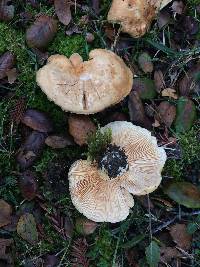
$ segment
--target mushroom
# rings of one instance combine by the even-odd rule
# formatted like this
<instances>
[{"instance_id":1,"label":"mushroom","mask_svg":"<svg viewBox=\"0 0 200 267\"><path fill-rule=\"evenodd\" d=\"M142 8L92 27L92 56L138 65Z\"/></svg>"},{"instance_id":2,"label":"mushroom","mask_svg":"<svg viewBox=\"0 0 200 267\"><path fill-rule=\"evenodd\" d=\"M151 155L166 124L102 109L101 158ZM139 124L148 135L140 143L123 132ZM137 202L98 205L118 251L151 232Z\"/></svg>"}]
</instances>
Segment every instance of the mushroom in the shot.
<instances>
[{"instance_id":1,"label":"mushroom","mask_svg":"<svg viewBox=\"0 0 200 267\"><path fill-rule=\"evenodd\" d=\"M151 23L155 18L157 13L170 2L173 0L113 0L111 7L109 11L107 19L112 22L117 22L121 24L121 29L122 31L127 33L134 37L138 38L145 34L148 30L151 24Z\"/></svg>"},{"instance_id":2,"label":"mushroom","mask_svg":"<svg viewBox=\"0 0 200 267\"><path fill-rule=\"evenodd\" d=\"M98 112L114 104L119 103L122 99L128 95L131 90L133 81L133 75L130 69L126 65L122 59L114 53L105 49L95 49L90 52L88 61L83 62L82 57L78 54L73 54L69 59L63 55L54 55L49 58L47 64L38 71L36 79L38 84L51 101L52 100L64 110L80 114L90 114Z\"/></svg>"},{"instance_id":3,"label":"mushroom","mask_svg":"<svg viewBox=\"0 0 200 267\"><path fill-rule=\"evenodd\" d=\"M98 222L110 222L115 223L124 220L128 216L130 209L134 205L134 201L132 195L145 195L155 190L159 185L162 179L161 174L162 169L166 160L166 153L162 147L158 147L156 139L148 130L134 125L130 122L122 121L114 121L101 128L102 133L111 128L112 134L112 138L111 142L105 150L96 161L92 162L88 160L78 160L71 166L68 177L69 179L69 187L72 201L77 210L91 220Z\"/></svg>"}]
</instances>

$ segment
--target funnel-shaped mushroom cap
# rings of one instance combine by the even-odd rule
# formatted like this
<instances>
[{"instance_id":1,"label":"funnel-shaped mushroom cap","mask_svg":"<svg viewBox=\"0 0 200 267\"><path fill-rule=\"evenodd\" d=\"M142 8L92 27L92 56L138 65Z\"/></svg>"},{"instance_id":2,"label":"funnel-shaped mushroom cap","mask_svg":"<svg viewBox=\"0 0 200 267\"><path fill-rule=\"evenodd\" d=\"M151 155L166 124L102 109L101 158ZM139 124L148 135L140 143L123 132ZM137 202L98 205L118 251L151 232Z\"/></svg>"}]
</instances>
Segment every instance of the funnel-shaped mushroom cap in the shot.
<instances>
[{"instance_id":1,"label":"funnel-shaped mushroom cap","mask_svg":"<svg viewBox=\"0 0 200 267\"><path fill-rule=\"evenodd\" d=\"M151 23L156 16L157 12L165 6L170 2L173 0L113 0L111 7L108 14L108 20L111 21L120 23L122 28L122 31L128 33L132 36L135 37L139 37L145 34L148 30L151 24Z\"/></svg>"},{"instance_id":2,"label":"funnel-shaped mushroom cap","mask_svg":"<svg viewBox=\"0 0 200 267\"><path fill-rule=\"evenodd\" d=\"M72 201L76 208L88 218L94 221L101 222L117 222L123 220L128 216L130 208L132 207L134 203L131 193L135 195L145 195L155 190L159 185L161 181L161 172L166 160L166 155L164 149L158 146L155 136L154 138L149 131L138 126L134 126L132 123L123 121L113 122L102 128L101 131L104 131L109 128L112 130L112 139L111 146L115 148L115 153L109 152L113 159L113 167L116 171L117 157L122 163L126 159L126 164L118 167L119 172L112 178L104 168L100 168L98 163L84 160L76 161L71 167L69 173L69 184ZM108 159L109 158L109 154L104 154L103 160ZM112 167L112 164L111 160L107 166Z\"/></svg>"},{"instance_id":3,"label":"funnel-shaped mushroom cap","mask_svg":"<svg viewBox=\"0 0 200 267\"><path fill-rule=\"evenodd\" d=\"M79 54L73 54L69 59L62 55L55 55L50 57L47 64L37 72L37 82L38 84L47 96L64 110L80 114L90 114L98 112L108 107L121 101L124 97L128 95L132 87L133 79L133 75L129 68L126 65L123 60L114 53L105 49L95 49L89 53L89 60L84 62Z\"/></svg>"}]
</instances>

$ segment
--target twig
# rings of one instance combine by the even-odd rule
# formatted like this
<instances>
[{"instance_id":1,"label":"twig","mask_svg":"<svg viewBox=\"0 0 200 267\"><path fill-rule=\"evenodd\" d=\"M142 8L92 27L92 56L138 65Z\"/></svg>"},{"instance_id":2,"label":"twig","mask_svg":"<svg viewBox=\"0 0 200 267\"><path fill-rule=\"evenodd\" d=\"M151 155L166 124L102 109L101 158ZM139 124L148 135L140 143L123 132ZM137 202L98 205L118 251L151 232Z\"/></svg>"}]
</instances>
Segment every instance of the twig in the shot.
<instances>
[{"instance_id":1,"label":"twig","mask_svg":"<svg viewBox=\"0 0 200 267\"><path fill-rule=\"evenodd\" d=\"M154 234L158 232L172 224L177 218L177 217L176 215L173 219L169 220L166 222L165 222L151 232Z\"/></svg>"}]
</instances>

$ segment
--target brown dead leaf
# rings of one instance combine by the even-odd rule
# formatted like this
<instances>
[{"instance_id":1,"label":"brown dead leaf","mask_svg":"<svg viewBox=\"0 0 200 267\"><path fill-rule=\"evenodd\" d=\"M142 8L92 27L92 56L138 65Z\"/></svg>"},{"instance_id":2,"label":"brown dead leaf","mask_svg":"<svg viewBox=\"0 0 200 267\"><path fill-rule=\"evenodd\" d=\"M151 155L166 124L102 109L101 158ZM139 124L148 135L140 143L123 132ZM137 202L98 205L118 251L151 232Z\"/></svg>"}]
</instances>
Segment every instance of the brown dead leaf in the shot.
<instances>
[{"instance_id":1,"label":"brown dead leaf","mask_svg":"<svg viewBox=\"0 0 200 267\"><path fill-rule=\"evenodd\" d=\"M8 248L13 244L13 239L8 239L0 238L0 266L3 267L14 267L14 264L13 259L11 253L8 252Z\"/></svg>"},{"instance_id":2,"label":"brown dead leaf","mask_svg":"<svg viewBox=\"0 0 200 267\"><path fill-rule=\"evenodd\" d=\"M152 128L151 123L147 116L145 114L144 107L142 102L137 92L136 91L132 91L129 96L128 106L129 110L130 120L136 124L137 125L144 127L148 129L150 129Z\"/></svg>"},{"instance_id":3,"label":"brown dead leaf","mask_svg":"<svg viewBox=\"0 0 200 267\"><path fill-rule=\"evenodd\" d=\"M81 146L87 143L88 135L96 131L96 127L95 125L88 116L82 115L70 115L68 120L69 128L69 132L73 137L75 142Z\"/></svg>"},{"instance_id":4,"label":"brown dead leaf","mask_svg":"<svg viewBox=\"0 0 200 267\"><path fill-rule=\"evenodd\" d=\"M194 78L196 78L196 76L200 74L200 62L199 62L190 69L179 82L179 91L181 96L187 96L191 93L196 90L198 90L199 86L198 81Z\"/></svg>"},{"instance_id":5,"label":"brown dead leaf","mask_svg":"<svg viewBox=\"0 0 200 267\"><path fill-rule=\"evenodd\" d=\"M41 153L43 148L45 144L45 139L46 137L44 133L33 131L27 138L24 143L25 144L22 144L18 151L16 159L22 169L25 169L31 166L32 166L33 162L38 158Z\"/></svg>"},{"instance_id":6,"label":"brown dead leaf","mask_svg":"<svg viewBox=\"0 0 200 267\"><path fill-rule=\"evenodd\" d=\"M2 227L8 225L10 222L11 224L11 219L12 207L6 202L2 199L0 199L0 227Z\"/></svg>"},{"instance_id":7,"label":"brown dead leaf","mask_svg":"<svg viewBox=\"0 0 200 267\"><path fill-rule=\"evenodd\" d=\"M84 217L78 217L76 220L76 225L75 223L76 231L80 234L85 235L89 235L93 233L96 229L98 225L97 223L88 219Z\"/></svg>"},{"instance_id":8,"label":"brown dead leaf","mask_svg":"<svg viewBox=\"0 0 200 267\"><path fill-rule=\"evenodd\" d=\"M167 127L170 127L172 124L176 116L176 107L172 104L168 103L170 102L164 101L160 103L158 107L158 114L160 122L164 123Z\"/></svg>"},{"instance_id":9,"label":"brown dead leaf","mask_svg":"<svg viewBox=\"0 0 200 267\"><path fill-rule=\"evenodd\" d=\"M154 80L157 92L160 93L163 88L164 90L165 84L164 77L162 71L160 70L158 70L154 72Z\"/></svg>"},{"instance_id":10,"label":"brown dead leaf","mask_svg":"<svg viewBox=\"0 0 200 267\"><path fill-rule=\"evenodd\" d=\"M172 259L177 259L175 258L181 257L181 253L174 247L161 247L160 252L160 261L167 264L167 263L171 262Z\"/></svg>"},{"instance_id":11,"label":"brown dead leaf","mask_svg":"<svg viewBox=\"0 0 200 267\"><path fill-rule=\"evenodd\" d=\"M51 120L46 113L33 109L27 109L24 114L21 120L22 123L31 128L34 130L45 133L50 132L52 132L53 128L53 125Z\"/></svg>"},{"instance_id":12,"label":"brown dead leaf","mask_svg":"<svg viewBox=\"0 0 200 267\"><path fill-rule=\"evenodd\" d=\"M19 184L21 192L24 198L30 201L30 200L34 199L34 198L36 195L38 185L37 184L37 179L36 174L29 170L27 170L20 175L19 180Z\"/></svg>"},{"instance_id":13,"label":"brown dead leaf","mask_svg":"<svg viewBox=\"0 0 200 267\"><path fill-rule=\"evenodd\" d=\"M38 234L35 219L33 215L29 213L25 213L25 214L21 216L18 222L17 227L17 232L19 236L28 242L33 245L37 243L38 239Z\"/></svg>"},{"instance_id":14,"label":"brown dead leaf","mask_svg":"<svg viewBox=\"0 0 200 267\"><path fill-rule=\"evenodd\" d=\"M15 62L15 58L13 54L10 52L5 52L2 56L1 54L0 61L0 79L2 79L6 77L7 76L7 72L12 69Z\"/></svg>"},{"instance_id":15,"label":"brown dead leaf","mask_svg":"<svg viewBox=\"0 0 200 267\"><path fill-rule=\"evenodd\" d=\"M72 18L71 13L70 7L71 5L71 1L67 0L54 0L54 3L56 15L57 15L60 22L67 26L70 22Z\"/></svg>"},{"instance_id":16,"label":"brown dead leaf","mask_svg":"<svg viewBox=\"0 0 200 267\"><path fill-rule=\"evenodd\" d=\"M67 137L55 135L50 135L52 136L48 136L45 140L46 145L47 145L52 148L55 149L61 149L74 144L73 140L72 142L72 137L69 136Z\"/></svg>"},{"instance_id":17,"label":"brown dead leaf","mask_svg":"<svg viewBox=\"0 0 200 267\"><path fill-rule=\"evenodd\" d=\"M59 266L59 260L57 256L48 254L46 256L45 254L44 261L44 265L42 266L47 267L55 267Z\"/></svg>"},{"instance_id":18,"label":"brown dead leaf","mask_svg":"<svg viewBox=\"0 0 200 267\"><path fill-rule=\"evenodd\" d=\"M14 16L14 9L15 11L14 5L10 4L11 1L9 0L1 0L0 3L0 21L10 21Z\"/></svg>"},{"instance_id":19,"label":"brown dead leaf","mask_svg":"<svg viewBox=\"0 0 200 267\"><path fill-rule=\"evenodd\" d=\"M138 63L140 67L143 71L143 72L147 73L151 73L152 72L154 67L150 56L148 53L144 52L143 53L139 55L138 62Z\"/></svg>"},{"instance_id":20,"label":"brown dead leaf","mask_svg":"<svg viewBox=\"0 0 200 267\"><path fill-rule=\"evenodd\" d=\"M36 18L35 22L27 29L26 34L26 41L29 47L38 48L38 49L42 49L48 46L48 45L53 39L56 33L58 28L57 25L57 21L52 18L52 17L45 15L40 15L40 16Z\"/></svg>"},{"instance_id":21,"label":"brown dead leaf","mask_svg":"<svg viewBox=\"0 0 200 267\"><path fill-rule=\"evenodd\" d=\"M166 12L168 11L162 10L161 10L158 15L157 22L159 29L160 29L167 25L167 23L168 25L171 19L170 14L171 13Z\"/></svg>"},{"instance_id":22,"label":"brown dead leaf","mask_svg":"<svg viewBox=\"0 0 200 267\"><path fill-rule=\"evenodd\" d=\"M170 233L173 239L173 240L177 245L179 247L184 250L189 250L191 246L192 238L192 236L187 233L187 228L185 224L178 224L178 223L174 225L170 228Z\"/></svg>"},{"instance_id":23,"label":"brown dead leaf","mask_svg":"<svg viewBox=\"0 0 200 267\"><path fill-rule=\"evenodd\" d=\"M180 15L184 12L185 6L183 2L181 1L174 1L172 5L172 9L174 13L176 13Z\"/></svg>"},{"instance_id":24,"label":"brown dead leaf","mask_svg":"<svg viewBox=\"0 0 200 267\"><path fill-rule=\"evenodd\" d=\"M7 74L9 84L12 84L16 81L17 77L17 69L15 68L13 68L9 70L6 72L6 76Z\"/></svg>"},{"instance_id":25,"label":"brown dead leaf","mask_svg":"<svg viewBox=\"0 0 200 267\"><path fill-rule=\"evenodd\" d=\"M163 97L169 97L174 99L178 99L178 97L176 93L176 90L172 88L166 88L161 92L163 93L161 93Z\"/></svg>"}]
</instances>

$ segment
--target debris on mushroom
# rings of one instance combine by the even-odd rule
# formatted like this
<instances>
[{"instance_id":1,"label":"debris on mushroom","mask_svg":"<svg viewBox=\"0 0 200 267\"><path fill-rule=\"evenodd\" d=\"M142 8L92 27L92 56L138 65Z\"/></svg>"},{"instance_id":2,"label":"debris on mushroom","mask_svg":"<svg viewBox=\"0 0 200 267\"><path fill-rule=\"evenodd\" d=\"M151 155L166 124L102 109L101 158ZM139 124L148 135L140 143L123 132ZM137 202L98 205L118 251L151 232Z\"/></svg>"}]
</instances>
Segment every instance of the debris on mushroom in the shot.
<instances>
[{"instance_id":1,"label":"debris on mushroom","mask_svg":"<svg viewBox=\"0 0 200 267\"><path fill-rule=\"evenodd\" d=\"M156 17L157 13L169 3L173 0L113 0L112 4L107 17L109 21L113 22L117 22L121 24L121 30L127 33L136 38L140 37L145 34L148 30L152 22Z\"/></svg>"},{"instance_id":2,"label":"debris on mushroom","mask_svg":"<svg viewBox=\"0 0 200 267\"><path fill-rule=\"evenodd\" d=\"M134 125L130 122L122 121L116 121L108 124L101 129L102 133L111 128L112 134L112 139L110 144L100 154L95 161L85 160L77 160L71 167L69 173L69 186L72 201L77 210L89 219L98 222L110 222L115 223L124 220L128 216L130 209L134 204L133 195L145 195L155 190L159 185L162 179L161 174L162 169L166 160L166 153L162 147L158 147L156 139L148 130Z\"/></svg>"},{"instance_id":3,"label":"debris on mushroom","mask_svg":"<svg viewBox=\"0 0 200 267\"><path fill-rule=\"evenodd\" d=\"M83 61L82 57L78 54L73 54L69 59L63 55L53 55L48 59L48 63L37 72L37 82L38 84L47 96L64 110L79 114L92 114L101 111L110 106L119 103L122 99L128 95L131 90L133 81L133 75L130 69L126 65L122 59L114 53L105 49L95 49L90 52L88 61Z\"/></svg>"}]
</instances>

